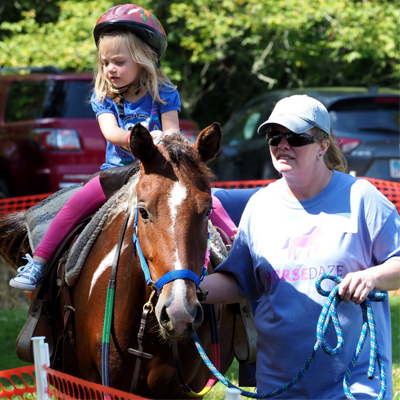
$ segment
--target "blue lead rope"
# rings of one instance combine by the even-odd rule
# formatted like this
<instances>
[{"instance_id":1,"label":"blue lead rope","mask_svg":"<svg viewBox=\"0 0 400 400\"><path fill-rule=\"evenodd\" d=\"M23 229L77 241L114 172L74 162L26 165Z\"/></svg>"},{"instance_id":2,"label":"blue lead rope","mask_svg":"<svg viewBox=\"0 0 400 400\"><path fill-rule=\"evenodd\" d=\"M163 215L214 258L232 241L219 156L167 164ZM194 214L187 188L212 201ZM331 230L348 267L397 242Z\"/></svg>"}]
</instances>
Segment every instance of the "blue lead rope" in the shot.
<instances>
[{"instance_id":1,"label":"blue lead rope","mask_svg":"<svg viewBox=\"0 0 400 400\"><path fill-rule=\"evenodd\" d=\"M343 332L337 314L337 308L341 301L342 301L338 295L338 285L331 292L325 291L321 288L321 282L325 279L330 279L340 284L341 278L331 274L323 274L315 283L318 293L328 298L321 312L317 326L317 341L312 352L303 366L294 378L279 388L267 393L254 393L243 390L234 385L225 378L214 366L207 356L201 345L200 341L196 333L193 336L193 340L200 355L211 372L227 387L239 389L241 395L251 398L263 399L273 397L287 390L295 385L305 374L315 357L321 347L325 353L334 356L340 353L344 345ZM369 331L371 344L368 374L368 379L373 379L375 372L375 367L377 363L380 371L380 392L377 400L384 399L387 387L387 382L384 364L379 349L377 338L373 311L371 302L379 302L386 301L388 297L386 293L379 293L371 292L366 299L361 305L363 317L363 324L359 340L354 354L345 373L343 381L343 387L346 398L356 400L349 388L349 382L353 371L366 339L367 334ZM333 349L329 348L325 341L325 335L332 320L337 336L338 345Z\"/></svg>"}]
</instances>

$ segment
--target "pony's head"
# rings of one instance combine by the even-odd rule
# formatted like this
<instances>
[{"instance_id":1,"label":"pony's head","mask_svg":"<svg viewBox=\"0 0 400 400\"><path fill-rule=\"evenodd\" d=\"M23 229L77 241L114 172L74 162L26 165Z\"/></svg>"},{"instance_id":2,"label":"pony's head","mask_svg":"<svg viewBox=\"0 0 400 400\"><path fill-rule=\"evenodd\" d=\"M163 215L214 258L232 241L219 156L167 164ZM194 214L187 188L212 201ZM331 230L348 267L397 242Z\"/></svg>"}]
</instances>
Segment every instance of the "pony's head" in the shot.
<instances>
[{"instance_id":1,"label":"pony's head","mask_svg":"<svg viewBox=\"0 0 400 400\"><path fill-rule=\"evenodd\" d=\"M163 336L167 338L190 338L203 321L203 311L196 294L198 279L202 276L207 246L208 230L208 217L212 210L210 179L213 175L205 163L215 157L219 150L221 141L221 129L219 123L214 123L200 133L196 142L193 146L179 134L165 136L162 143L156 145L147 129L138 124L132 129L130 144L132 153L140 162L140 179L136 187L137 199L137 236L151 283L162 282L162 286L158 288L158 299L155 311ZM169 278L159 282L164 277Z\"/></svg>"}]
</instances>

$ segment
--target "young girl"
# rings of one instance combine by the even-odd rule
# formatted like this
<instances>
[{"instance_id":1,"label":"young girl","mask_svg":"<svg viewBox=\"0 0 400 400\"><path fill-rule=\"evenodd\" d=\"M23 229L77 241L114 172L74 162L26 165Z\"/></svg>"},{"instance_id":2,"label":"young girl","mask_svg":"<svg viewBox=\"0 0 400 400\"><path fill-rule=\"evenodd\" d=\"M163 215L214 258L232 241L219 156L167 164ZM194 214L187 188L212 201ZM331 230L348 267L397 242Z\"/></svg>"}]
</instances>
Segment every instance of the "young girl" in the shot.
<instances>
[{"instance_id":1,"label":"young girl","mask_svg":"<svg viewBox=\"0 0 400 400\"><path fill-rule=\"evenodd\" d=\"M101 186L110 168L128 166L135 160L129 150L130 129L138 122L145 126L151 133L155 141L160 139L162 135L179 132L179 123L178 114L181 105L180 98L175 86L169 80L161 68L159 60L166 50L167 42L165 31L158 20L152 13L137 5L128 4L113 7L100 17L94 29L94 38L96 43L98 70L91 102L102 132L107 141L106 160L101 167L102 172L91 179L80 189L72 195L53 220L32 258L28 253L25 257L29 262L18 269L19 274L9 282L10 286L32 292L42 280L44 275L44 268L60 244L70 231L78 222L98 209L107 199L105 192L109 193L109 188ZM235 227L219 201L213 197L214 210L212 220L227 233L229 237L233 236Z\"/></svg>"}]
</instances>

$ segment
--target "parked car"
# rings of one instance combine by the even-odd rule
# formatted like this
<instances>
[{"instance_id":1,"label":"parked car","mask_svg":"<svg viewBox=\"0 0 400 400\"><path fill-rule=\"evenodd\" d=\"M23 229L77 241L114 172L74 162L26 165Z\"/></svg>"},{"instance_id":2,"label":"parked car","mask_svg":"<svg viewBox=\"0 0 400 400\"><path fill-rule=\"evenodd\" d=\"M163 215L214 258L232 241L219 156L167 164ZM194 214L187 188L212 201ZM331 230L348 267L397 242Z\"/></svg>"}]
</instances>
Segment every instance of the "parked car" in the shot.
<instances>
[{"instance_id":1,"label":"parked car","mask_svg":"<svg viewBox=\"0 0 400 400\"><path fill-rule=\"evenodd\" d=\"M321 101L327 108L331 117L333 131L337 142L348 162L348 169L353 175L395 181L399 181L400 175L400 127L399 110L400 92L391 89L383 90L371 90L359 88L308 88L302 89L271 91L250 101L231 119L223 127L222 148L216 159L210 164L219 181L239 180L274 179L279 177L272 164L269 149L265 139L265 135L258 135L256 131L259 125L268 118L277 101L285 97L296 94L307 94Z\"/></svg>"},{"instance_id":2,"label":"parked car","mask_svg":"<svg viewBox=\"0 0 400 400\"><path fill-rule=\"evenodd\" d=\"M93 74L65 74L56 68L46 67L40 68L22 69L11 74L0 75L0 198L55 192L64 187L82 182L92 174L98 171L105 158L106 142L100 130L89 102L93 81ZM181 119L180 122L182 133L190 135L199 130L197 124L190 120Z\"/></svg>"}]
</instances>

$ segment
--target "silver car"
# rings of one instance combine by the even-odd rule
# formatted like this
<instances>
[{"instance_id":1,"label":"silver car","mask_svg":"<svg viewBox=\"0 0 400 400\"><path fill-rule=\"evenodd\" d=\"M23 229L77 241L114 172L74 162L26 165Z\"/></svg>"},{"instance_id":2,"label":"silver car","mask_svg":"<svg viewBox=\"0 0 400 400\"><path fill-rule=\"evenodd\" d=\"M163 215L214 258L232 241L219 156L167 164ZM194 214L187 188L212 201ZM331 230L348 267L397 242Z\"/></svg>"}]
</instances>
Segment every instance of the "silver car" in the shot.
<instances>
[{"instance_id":1,"label":"silver car","mask_svg":"<svg viewBox=\"0 0 400 400\"><path fill-rule=\"evenodd\" d=\"M277 101L285 97L295 94L306 94L315 98L322 102L330 113L334 135L340 148L345 155L348 163L348 169L353 175L400 182L400 121L399 114L400 92L395 90L371 90L359 88L306 88L302 89L271 91L250 101L230 120L223 127L222 148L216 159L212 162L211 166L219 181L269 179L275 179L280 177L272 164L268 146L263 135L258 135L256 131L259 125L268 118Z\"/></svg>"}]
</instances>

